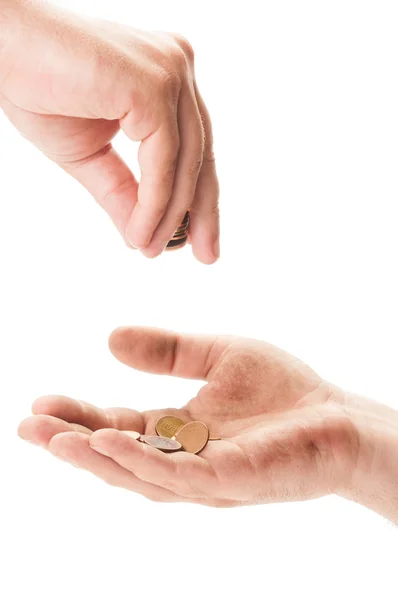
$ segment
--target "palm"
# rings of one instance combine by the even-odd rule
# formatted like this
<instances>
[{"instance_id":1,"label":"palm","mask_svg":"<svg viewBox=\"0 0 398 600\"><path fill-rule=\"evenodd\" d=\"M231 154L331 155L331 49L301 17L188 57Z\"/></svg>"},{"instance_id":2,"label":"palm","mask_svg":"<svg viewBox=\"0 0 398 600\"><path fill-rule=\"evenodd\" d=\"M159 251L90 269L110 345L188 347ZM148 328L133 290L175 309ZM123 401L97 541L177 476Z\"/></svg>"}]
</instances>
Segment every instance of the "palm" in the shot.
<instances>
[{"instance_id":1,"label":"palm","mask_svg":"<svg viewBox=\"0 0 398 600\"><path fill-rule=\"evenodd\" d=\"M310 497L326 492L327 486L321 483L317 460L317 439L324 436L319 426L319 408L330 396L329 387L305 364L273 346L250 340L196 338L188 336L177 337L157 330L121 329L111 336L110 348L119 360L138 369L187 377L206 379L207 383L182 409L153 410L142 413L129 409L110 409L106 411L62 397L40 399L35 405L34 412L43 415L29 419L22 426L22 436L47 446L56 454L90 470L106 480L152 497L157 495L159 487L167 500L188 500L220 505L243 504L279 496L291 487L291 497ZM199 457L180 453L171 458L114 430L132 430L154 434L156 419L165 414L174 414L184 421L201 420L207 424L212 434L221 436L222 441L210 442ZM92 448L114 459L112 475L105 476L104 471L111 468L109 463L94 464L105 459ZM273 464L278 464L277 480L271 491L267 482ZM292 484L291 475L299 469L302 479ZM173 482L173 468L184 475ZM126 468L135 479L126 483ZM305 419L316 426L303 426ZM89 438L86 434L99 430ZM115 475L115 463L120 471Z\"/></svg>"},{"instance_id":2,"label":"palm","mask_svg":"<svg viewBox=\"0 0 398 600\"><path fill-rule=\"evenodd\" d=\"M293 407L317 387L321 380L309 367L282 351L270 345L250 340L231 341L226 348L212 372L208 384L201 389L197 397L187 404L187 409L192 417L197 418L202 416L225 436L229 437L237 434L253 425L256 425L273 412L286 410Z\"/></svg>"},{"instance_id":3,"label":"palm","mask_svg":"<svg viewBox=\"0 0 398 600\"><path fill-rule=\"evenodd\" d=\"M282 351L268 344L249 340L234 340L228 343L212 369L206 385L202 387L196 397L191 400L180 410L170 409L172 413L184 420L201 420L208 425L211 433L218 434L223 438L232 438L270 419L270 413L285 411L305 402L310 393L312 398L322 380L305 364ZM152 433L157 419L166 412L162 409L143 413L146 433ZM320 389L319 398L323 394Z\"/></svg>"}]
</instances>

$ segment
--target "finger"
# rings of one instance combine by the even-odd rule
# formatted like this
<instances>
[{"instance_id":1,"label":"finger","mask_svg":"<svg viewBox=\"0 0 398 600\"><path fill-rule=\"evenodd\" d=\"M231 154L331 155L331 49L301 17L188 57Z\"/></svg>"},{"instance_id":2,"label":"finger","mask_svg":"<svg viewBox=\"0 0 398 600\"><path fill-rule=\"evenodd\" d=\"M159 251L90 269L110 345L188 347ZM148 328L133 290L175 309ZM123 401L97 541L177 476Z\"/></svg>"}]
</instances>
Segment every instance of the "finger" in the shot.
<instances>
[{"instance_id":1,"label":"finger","mask_svg":"<svg viewBox=\"0 0 398 600\"><path fill-rule=\"evenodd\" d=\"M89 441L91 448L110 457L121 466L134 474L143 481L154 484L180 496L194 500L204 500L209 496L207 491L214 485L214 472L205 460L195 455L183 452L179 453L167 454L138 441L116 430L104 429L93 434Z\"/></svg>"},{"instance_id":2,"label":"finger","mask_svg":"<svg viewBox=\"0 0 398 600\"><path fill-rule=\"evenodd\" d=\"M216 336L198 336L186 334L178 334L164 330L136 327L123 327L114 331L109 338L109 348L118 360L136 369L152 373L172 375L180 377L205 380L210 378L213 369L217 364L232 338Z\"/></svg>"},{"instance_id":3,"label":"finger","mask_svg":"<svg viewBox=\"0 0 398 600\"><path fill-rule=\"evenodd\" d=\"M37 399L33 404L32 409L33 414L37 415L41 414L54 416L69 423L75 423L94 431L98 429L112 427L117 429L132 430L143 433L145 425L143 415L135 410L119 408L102 409L88 403L76 400L63 396L45 396Z\"/></svg>"},{"instance_id":4,"label":"finger","mask_svg":"<svg viewBox=\"0 0 398 600\"><path fill-rule=\"evenodd\" d=\"M60 433L75 432L83 433L88 435L92 433L91 430L78 424L69 423L53 416L43 415L38 416L32 416L27 418L19 424L18 434L22 439L41 446L47 448L51 438Z\"/></svg>"},{"instance_id":5,"label":"finger","mask_svg":"<svg viewBox=\"0 0 398 600\"><path fill-rule=\"evenodd\" d=\"M177 229L181 224L187 211L193 202L199 173L202 165L204 142L204 136L202 123L195 96L192 90L187 87L181 92L178 109L178 120L180 140L180 147L172 194L163 217L155 231L150 242L143 251L145 256L152 257L159 255L165 248ZM131 219L135 219L134 212Z\"/></svg>"},{"instance_id":6,"label":"finger","mask_svg":"<svg viewBox=\"0 0 398 600\"><path fill-rule=\"evenodd\" d=\"M89 444L89 437L79 433L60 433L52 438L49 445L49 451L57 457L72 464L77 467L87 470L110 485L124 488L142 495L154 501L171 502L185 501L184 499L170 492L155 485L144 482L138 478L133 474L114 462L111 458L106 457L92 449Z\"/></svg>"},{"instance_id":7,"label":"finger","mask_svg":"<svg viewBox=\"0 0 398 600\"><path fill-rule=\"evenodd\" d=\"M196 188L195 198L190 210L190 239L194 253L197 259L206 264L211 264L219 258L220 252L220 244L219 239L220 235L219 218L219 187L214 157L212 124L208 110L196 86L195 87L197 100L202 119L205 139L203 162Z\"/></svg>"},{"instance_id":8,"label":"finger","mask_svg":"<svg viewBox=\"0 0 398 600\"><path fill-rule=\"evenodd\" d=\"M158 224L164 215L172 193L180 142L176 114L167 114L158 130L143 140L139 149L138 158L141 171L141 177L136 204L126 224L126 235L131 245L137 248L143 248L148 245ZM122 122L122 128L128 135L131 129L127 124Z\"/></svg>"},{"instance_id":9,"label":"finger","mask_svg":"<svg viewBox=\"0 0 398 600\"><path fill-rule=\"evenodd\" d=\"M59 162L60 166L82 184L109 216L121 234L126 244L131 245L126 237L126 228L137 200L138 184L131 171L114 149L110 143L97 153L83 160L63 163Z\"/></svg>"}]
</instances>

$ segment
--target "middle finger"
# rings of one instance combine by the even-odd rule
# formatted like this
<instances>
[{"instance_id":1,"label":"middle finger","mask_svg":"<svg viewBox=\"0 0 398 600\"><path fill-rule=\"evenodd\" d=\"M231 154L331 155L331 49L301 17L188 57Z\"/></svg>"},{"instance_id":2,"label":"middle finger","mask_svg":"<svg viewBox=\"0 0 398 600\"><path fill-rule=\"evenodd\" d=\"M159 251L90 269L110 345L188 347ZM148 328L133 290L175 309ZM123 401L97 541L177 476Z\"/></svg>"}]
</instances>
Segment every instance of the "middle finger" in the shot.
<instances>
[{"instance_id":1,"label":"middle finger","mask_svg":"<svg viewBox=\"0 0 398 600\"><path fill-rule=\"evenodd\" d=\"M160 254L165 248L182 221L187 211L193 202L198 178L203 161L204 139L203 126L194 91L190 85L186 84L180 94L178 110L178 122L180 137L180 148L172 194L166 212L155 231L149 245L141 252L148 257L154 257Z\"/></svg>"}]
</instances>

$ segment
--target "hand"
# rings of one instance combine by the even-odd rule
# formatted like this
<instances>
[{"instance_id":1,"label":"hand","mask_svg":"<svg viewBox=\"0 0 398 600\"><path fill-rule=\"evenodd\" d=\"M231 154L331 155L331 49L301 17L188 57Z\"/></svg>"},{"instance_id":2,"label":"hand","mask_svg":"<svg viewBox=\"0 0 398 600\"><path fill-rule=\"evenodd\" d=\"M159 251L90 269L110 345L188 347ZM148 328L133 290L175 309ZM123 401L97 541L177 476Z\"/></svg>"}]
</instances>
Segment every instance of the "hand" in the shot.
<instances>
[{"instance_id":1,"label":"hand","mask_svg":"<svg viewBox=\"0 0 398 600\"><path fill-rule=\"evenodd\" d=\"M146 256L153 257L161 253L189 210L191 215L190 239L196 258L205 263L213 263L219 256L218 188L213 151L213 142L210 118L195 81L193 50L183 37L167 33L150 33L106 22L81 18L56 8L24 0L8 0L0 4L0 106L17 129L43 152L81 183L107 212L128 244L143 251ZM138 154L141 176L139 185L131 171L112 147L111 141L120 129L133 141L141 142Z\"/></svg>"},{"instance_id":2,"label":"hand","mask_svg":"<svg viewBox=\"0 0 398 600\"><path fill-rule=\"evenodd\" d=\"M158 330L122 327L110 336L110 349L119 360L140 370L208 381L196 397L181 409L158 410L141 413L127 409L102 409L64 397L47 397L37 400L32 407L34 415L21 424L19 432L23 438L48 448L53 454L93 473L111 484L127 488L155 500L195 502L215 506L229 506L313 498L334 492L362 502L394 519L398 519L398 506L389 511L375 493L381 479L388 480L386 472L386 455L396 443L397 413L387 407L346 394L323 380L301 361L266 343L237 338L178 335ZM156 421L163 414L173 414L185 421L200 420L206 423L213 434L219 434L222 440L209 442L206 448L197 456L186 453L164 454L129 437L122 431L129 430L153 434Z\"/></svg>"}]
</instances>

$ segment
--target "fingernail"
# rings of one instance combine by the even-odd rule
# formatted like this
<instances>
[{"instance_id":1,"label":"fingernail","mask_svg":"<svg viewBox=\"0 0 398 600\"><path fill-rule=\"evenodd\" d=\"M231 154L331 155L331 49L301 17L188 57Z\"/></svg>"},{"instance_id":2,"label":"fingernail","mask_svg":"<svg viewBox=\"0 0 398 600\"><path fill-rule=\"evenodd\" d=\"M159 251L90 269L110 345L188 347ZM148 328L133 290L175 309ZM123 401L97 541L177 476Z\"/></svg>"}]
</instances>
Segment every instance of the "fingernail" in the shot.
<instances>
[{"instance_id":1,"label":"fingernail","mask_svg":"<svg viewBox=\"0 0 398 600\"><path fill-rule=\"evenodd\" d=\"M98 453L104 455L102 456L110 457L110 455L105 451L101 448L97 446L90 445L91 448Z\"/></svg>"},{"instance_id":2,"label":"fingernail","mask_svg":"<svg viewBox=\"0 0 398 600\"><path fill-rule=\"evenodd\" d=\"M216 259L220 257L220 241L218 240L215 241L213 248L213 253Z\"/></svg>"},{"instance_id":3,"label":"fingernail","mask_svg":"<svg viewBox=\"0 0 398 600\"><path fill-rule=\"evenodd\" d=\"M127 238L126 237L129 246L134 249L136 250L140 249L135 245Z\"/></svg>"},{"instance_id":4,"label":"fingernail","mask_svg":"<svg viewBox=\"0 0 398 600\"><path fill-rule=\"evenodd\" d=\"M132 248L137 250L142 248L142 246L137 245L132 242L129 236L128 232L126 232L126 239L128 243Z\"/></svg>"}]
</instances>

